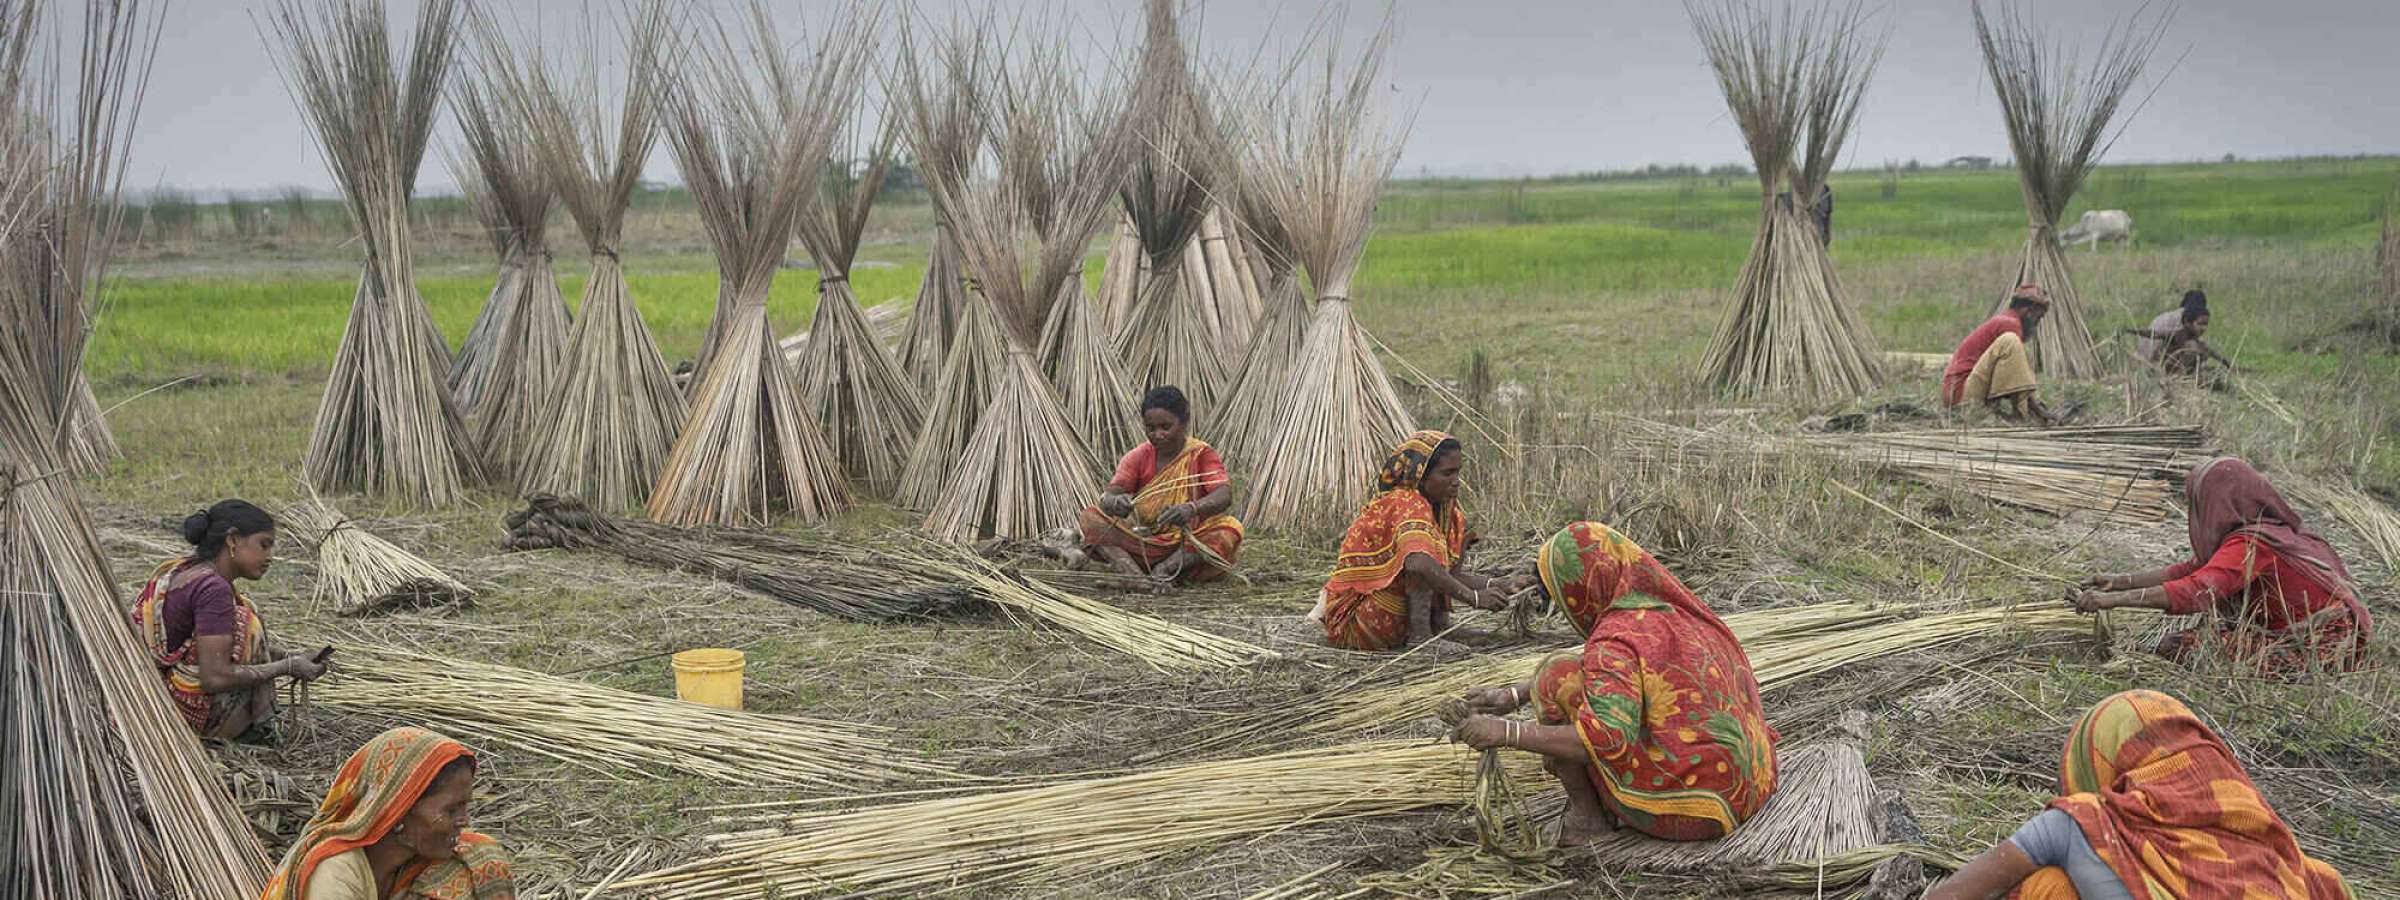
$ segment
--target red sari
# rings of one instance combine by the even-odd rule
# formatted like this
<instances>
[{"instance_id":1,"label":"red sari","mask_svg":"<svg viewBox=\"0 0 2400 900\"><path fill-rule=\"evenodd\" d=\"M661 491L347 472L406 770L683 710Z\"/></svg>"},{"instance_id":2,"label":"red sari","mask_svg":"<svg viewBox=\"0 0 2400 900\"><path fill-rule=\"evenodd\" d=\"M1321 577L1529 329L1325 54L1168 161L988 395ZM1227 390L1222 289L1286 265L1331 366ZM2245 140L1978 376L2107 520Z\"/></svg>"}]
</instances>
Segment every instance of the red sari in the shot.
<instances>
[{"instance_id":1,"label":"red sari","mask_svg":"<svg viewBox=\"0 0 2400 900\"><path fill-rule=\"evenodd\" d=\"M2244 900L2265 897L2343 900L2351 896L2337 871L2303 854L2288 828L2267 803L2223 742L2182 703L2162 693L2136 690L2114 695L2092 708L2070 732L2059 770L2063 795L2048 804L2071 815L2096 854L2113 870L2136 900ZM2060 869L2041 869L2010 894L2025 900L2071 900L2077 895Z\"/></svg>"},{"instance_id":2,"label":"red sari","mask_svg":"<svg viewBox=\"0 0 2400 900\"><path fill-rule=\"evenodd\" d=\"M1388 456L1378 478L1379 493L1363 507L1345 533L1334 569L1321 593L1322 624L1330 644L1347 649L1373 651L1396 649L1408 640L1407 593L1421 588L1403 569L1408 556L1422 553L1446 569L1458 563L1474 538L1457 503L1437 512L1417 489L1437 448L1451 436L1431 430L1415 432ZM1448 597L1437 597L1438 609L1448 610Z\"/></svg>"},{"instance_id":3,"label":"red sari","mask_svg":"<svg viewBox=\"0 0 2400 900\"><path fill-rule=\"evenodd\" d=\"M1647 553L1603 524L1583 521L1561 530L1539 551L1539 570L1545 590L1589 636L1580 656L1562 654L1544 662L1537 672L1533 701L1543 724L1573 724L1588 751L1590 776L1606 808L1628 828L1665 840L1702 840L1725 836L1759 810L1776 788L1775 731L1767 723L1751 665L1731 630Z\"/></svg>"},{"instance_id":4,"label":"red sari","mask_svg":"<svg viewBox=\"0 0 2400 900\"><path fill-rule=\"evenodd\" d=\"M1231 483L1229 475L1217 451L1197 438L1187 438L1181 451L1163 466L1157 463L1155 446L1146 442L1124 454L1108 486L1114 491L1132 495L1135 509L1128 519L1111 518L1096 507L1085 507L1079 517L1079 527L1086 547L1109 546L1124 550L1145 572L1190 544L1203 549L1202 561L1185 568L1180 577L1188 581L1212 581L1226 573L1217 561L1229 565L1237 559L1243 536L1242 522L1228 513L1218 513L1190 528L1154 525L1160 513L1170 507L1194 502Z\"/></svg>"},{"instance_id":5,"label":"red sari","mask_svg":"<svg viewBox=\"0 0 2400 900\"><path fill-rule=\"evenodd\" d=\"M2342 561L2326 541L2305 529L2300 516L2260 474L2238 458L2222 457L2198 466L2187 476L2188 536L2194 557L2167 570L2170 580L2161 586L2170 600L2168 612L2182 616L2216 611L2219 621L2172 635L2162 649L2171 656L2186 658L2211 644L2229 658L2276 673L2291 674L2314 668L2344 671L2356 666L2371 635L2371 620Z\"/></svg>"}]
</instances>

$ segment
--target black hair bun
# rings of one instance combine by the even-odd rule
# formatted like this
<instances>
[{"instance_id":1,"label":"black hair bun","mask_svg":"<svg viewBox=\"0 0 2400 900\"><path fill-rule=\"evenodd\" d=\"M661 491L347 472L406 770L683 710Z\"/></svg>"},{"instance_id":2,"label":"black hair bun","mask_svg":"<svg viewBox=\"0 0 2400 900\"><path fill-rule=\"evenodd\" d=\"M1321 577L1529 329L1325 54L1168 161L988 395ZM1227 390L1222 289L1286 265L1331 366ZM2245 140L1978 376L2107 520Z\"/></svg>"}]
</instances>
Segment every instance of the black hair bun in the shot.
<instances>
[{"instance_id":1,"label":"black hair bun","mask_svg":"<svg viewBox=\"0 0 2400 900\"><path fill-rule=\"evenodd\" d=\"M181 533L185 540L196 547L205 542L212 522L208 511L202 510L187 517L181 527Z\"/></svg>"}]
</instances>

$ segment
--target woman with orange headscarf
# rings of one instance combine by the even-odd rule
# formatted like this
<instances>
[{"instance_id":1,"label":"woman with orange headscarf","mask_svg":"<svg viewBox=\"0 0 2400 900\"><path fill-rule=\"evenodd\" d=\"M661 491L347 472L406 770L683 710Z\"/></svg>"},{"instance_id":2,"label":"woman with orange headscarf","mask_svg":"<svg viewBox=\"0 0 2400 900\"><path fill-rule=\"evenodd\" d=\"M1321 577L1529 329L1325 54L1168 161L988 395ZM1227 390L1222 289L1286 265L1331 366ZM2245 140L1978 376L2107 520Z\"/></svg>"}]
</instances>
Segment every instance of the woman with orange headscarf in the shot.
<instances>
[{"instance_id":1,"label":"woman with orange headscarf","mask_svg":"<svg viewBox=\"0 0 2400 900\"><path fill-rule=\"evenodd\" d=\"M2160 654L2186 661L2203 647L2214 646L2224 655L2272 671L2290 673L2316 667L2345 671L2356 664L2371 634L2371 619L2344 564L2327 541L2305 529L2301 517L2257 471L2239 459L2221 456L2195 467L2186 477L2187 529L2192 558L2153 572L2088 577L2069 599L2086 613L2121 607L2151 608L2182 616L2215 612L2215 624L2171 634L2158 647Z\"/></svg>"},{"instance_id":2,"label":"woman with orange headscarf","mask_svg":"<svg viewBox=\"0 0 2400 900\"><path fill-rule=\"evenodd\" d=\"M458 742L426 730L401 726L378 735L349 757L314 815L262 893L261 900L383 900L387 898L427 898L431 900L506 900L514 897L508 857L493 839L466 829L476 767L475 755Z\"/></svg>"},{"instance_id":3,"label":"woman with orange headscarf","mask_svg":"<svg viewBox=\"0 0 2400 900\"><path fill-rule=\"evenodd\" d=\"M1528 682L1476 689L1464 698L1472 714L1460 724L1463 740L1480 750L1501 747L1539 752L1565 789L1568 805L1560 836L1561 847L1583 844L1618 825L1667 841L1722 838L1756 813L1777 788L1776 733L1764 720L1762 703L1750 663L1732 631L1652 556L1604 524L1582 521L1559 531L1539 550L1538 569L1542 590L1588 638L1580 654L1556 654L1539 665ZM1530 723L1500 717L1533 702L1539 721Z\"/></svg>"},{"instance_id":4,"label":"woman with orange headscarf","mask_svg":"<svg viewBox=\"0 0 2400 900\"><path fill-rule=\"evenodd\" d=\"M1334 569L1308 619L1320 622L1331 645L1353 650L1382 651L1420 643L1447 629L1452 601L1489 609L1504 607L1508 593L1504 585L1459 569L1473 537L1457 500L1464 463L1462 444L1446 433L1427 430L1413 433L1388 456L1378 475L1378 493L1360 510L1344 536Z\"/></svg>"},{"instance_id":5,"label":"woman with orange headscarf","mask_svg":"<svg viewBox=\"0 0 2400 900\"><path fill-rule=\"evenodd\" d=\"M1926 895L1927 900L1987 900L2004 896L2029 900L2243 900L2255 897L2338 900L2351 896L2336 870L2303 854L2286 824L2269 806L2222 740L2177 699L2153 691L2131 691L2111 696L2086 713L2069 734L2058 773L2061 796L2009 838L1980 855Z\"/></svg>"}]
</instances>

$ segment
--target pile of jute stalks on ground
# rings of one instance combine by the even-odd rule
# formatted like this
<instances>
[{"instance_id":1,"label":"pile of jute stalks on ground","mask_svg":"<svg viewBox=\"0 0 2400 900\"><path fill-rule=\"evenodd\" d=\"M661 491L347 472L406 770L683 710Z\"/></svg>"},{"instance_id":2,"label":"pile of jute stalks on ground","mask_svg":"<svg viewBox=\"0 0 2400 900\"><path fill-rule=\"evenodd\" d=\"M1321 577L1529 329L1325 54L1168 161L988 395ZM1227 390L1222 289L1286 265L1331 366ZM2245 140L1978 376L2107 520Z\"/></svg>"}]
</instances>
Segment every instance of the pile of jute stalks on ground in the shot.
<instances>
[{"instance_id":1,"label":"pile of jute stalks on ground","mask_svg":"<svg viewBox=\"0 0 2400 900\"><path fill-rule=\"evenodd\" d=\"M427 561L366 530L321 499L313 497L284 509L282 518L303 542L316 548L318 571L314 597L344 615L364 615L396 609L416 609L460 605L471 602L474 591Z\"/></svg>"},{"instance_id":2,"label":"pile of jute stalks on ground","mask_svg":"<svg viewBox=\"0 0 2400 900\"><path fill-rule=\"evenodd\" d=\"M601 773L679 773L735 785L787 786L850 791L899 783L950 783L966 777L922 758L891 741L884 729L830 720L749 713L628 692L531 671L358 642L344 642L342 672L316 683L312 697L332 706L432 728L457 737L479 738Z\"/></svg>"},{"instance_id":3,"label":"pile of jute stalks on ground","mask_svg":"<svg viewBox=\"0 0 2400 900\"><path fill-rule=\"evenodd\" d=\"M2202 436L2197 428L2135 425L2058 428L1991 428L1797 434L1695 429L1627 417L1623 439L1631 452L1661 460L1704 454L1724 458L1780 459L1805 455L1862 466L2001 503L2057 515L2083 511L2124 523L2151 523L2177 515L2183 476L2202 459Z\"/></svg>"}]
</instances>

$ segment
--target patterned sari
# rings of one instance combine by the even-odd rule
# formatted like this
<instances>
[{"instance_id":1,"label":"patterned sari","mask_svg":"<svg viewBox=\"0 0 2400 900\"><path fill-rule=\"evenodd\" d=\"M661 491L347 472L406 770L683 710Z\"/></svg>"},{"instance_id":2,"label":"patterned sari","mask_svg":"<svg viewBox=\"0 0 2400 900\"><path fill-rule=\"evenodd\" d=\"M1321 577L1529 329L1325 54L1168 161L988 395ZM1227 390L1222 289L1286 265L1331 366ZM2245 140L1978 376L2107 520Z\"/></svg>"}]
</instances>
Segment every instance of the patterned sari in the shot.
<instances>
[{"instance_id":1,"label":"patterned sari","mask_svg":"<svg viewBox=\"0 0 2400 900\"><path fill-rule=\"evenodd\" d=\"M1117 477L1110 485L1133 493L1134 511L1128 519L1111 518L1096 507L1085 507L1078 520L1086 546L1113 546L1125 551L1146 571L1187 546L1197 546L1204 562L1184 568L1182 579L1196 581L1215 580L1227 571L1217 563L1228 565L1236 561L1243 536L1242 522L1228 513L1218 513L1190 528L1154 525L1159 515L1169 507L1195 502L1230 482L1221 461L1211 446L1196 438L1187 438L1179 454L1143 479L1128 467L1152 445L1139 446L1120 463Z\"/></svg>"},{"instance_id":2,"label":"patterned sari","mask_svg":"<svg viewBox=\"0 0 2400 900\"><path fill-rule=\"evenodd\" d=\"M425 729L402 727L383 732L353 754L341 769L317 811L262 892L260 900L299 900L306 897L309 878L319 865L336 856L373 845L388 835L425 793L445 765L459 758L472 758L472 752L457 742ZM401 870L392 887L392 897L434 900L508 900L515 896L507 855L492 838L470 831L462 833L457 855L447 861L420 860Z\"/></svg>"},{"instance_id":3,"label":"patterned sari","mask_svg":"<svg viewBox=\"0 0 2400 900\"><path fill-rule=\"evenodd\" d=\"M2267 803L2222 741L2182 703L2162 693L2137 690L2110 696L2088 712L2069 734L2059 771L2063 795L2049 805L2072 816L2094 850L2137 900L2237 900L2266 897L2342 900L2351 896L2336 870L2303 854L2286 825ZM2029 900L2063 900L2077 896L2060 869L2042 869L2010 895Z\"/></svg>"},{"instance_id":4,"label":"patterned sari","mask_svg":"<svg viewBox=\"0 0 2400 900\"><path fill-rule=\"evenodd\" d=\"M1666 840L1700 840L1726 836L1762 806L1777 787L1776 732L1766 723L1752 668L1736 637L1713 613L1642 549L1600 523L1581 522L1560 530L1539 552L1539 568L1544 588L1589 635L1581 655L1561 654L1545 661L1536 672L1533 702L1543 724L1574 724L1588 752L1592 780L1610 813L1637 832Z\"/></svg>"},{"instance_id":5,"label":"patterned sari","mask_svg":"<svg viewBox=\"0 0 2400 900\"><path fill-rule=\"evenodd\" d=\"M179 557L159 565L138 595L128 615L136 634L146 645L172 699L196 734L213 737L220 715L219 705L246 701L245 693L210 694L201 686L196 634L188 637L177 647L167 647L164 610L167 594L211 573L205 564ZM262 664L266 638L264 624L249 601L234 589L236 612L231 635L235 665Z\"/></svg>"},{"instance_id":6,"label":"patterned sari","mask_svg":"<svg viewBox=\"0 0 2400 900\"><path fill-rule=\"evenodd\" d=\"M1416 431L1388 456L1378 476L1379 493L1363 507L1345 533L1335 567L1320 597L1321 622L1331 645L1348 649L1374 651L1394 649L1406 643L1408 636L1407 592L1418 585L1403 571L1407 557L1421 552L1446 569L1460 560L1473 538L1458 502L1437 513L1418 488L1437 448L1452 437L1439 431ZM1448 597L1436 597L1441 610L1448 610Z\"/></svg>"}]
</instances>

